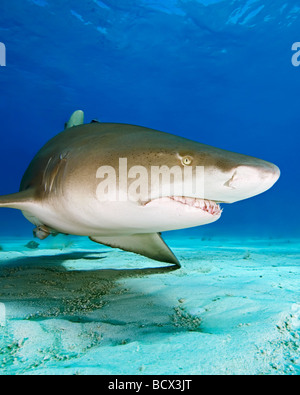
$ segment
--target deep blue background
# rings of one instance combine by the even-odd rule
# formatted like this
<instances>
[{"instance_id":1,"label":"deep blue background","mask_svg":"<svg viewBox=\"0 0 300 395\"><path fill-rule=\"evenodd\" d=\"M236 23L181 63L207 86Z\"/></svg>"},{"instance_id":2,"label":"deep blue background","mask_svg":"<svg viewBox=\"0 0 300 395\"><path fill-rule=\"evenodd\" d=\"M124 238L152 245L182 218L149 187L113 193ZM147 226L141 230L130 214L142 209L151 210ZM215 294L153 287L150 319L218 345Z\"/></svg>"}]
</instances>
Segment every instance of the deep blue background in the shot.
<instances>
[{"instance_id":1,"label":"deep blue background","mask_svg":"<svg viewBox=\"0 0 300 395\"><path fill-rule=\"evenodd\" d=\"M86 121L96 118L103 121L133 123L184 136L214 146L255 156L276 163L282 170L282 179L269 191L252 199L226 206L222 217L217 223L195 230L207 235L228 234L267 236L299 236L299 197L300 67L294 67L291 62L293 42L300 41L300 1L250 1L130 0L75 1L49 0L0 0L0 42L5 43L7 50L7 66L0 68L0 125L1 130L0 161L0 194L17 192L24 171L37 150L48 140L63 129L64 123L75 109L85 110ZM16 210L0 209L1 233L5 235L31 234L32 227Z\"/></svg>"}]
</instances>

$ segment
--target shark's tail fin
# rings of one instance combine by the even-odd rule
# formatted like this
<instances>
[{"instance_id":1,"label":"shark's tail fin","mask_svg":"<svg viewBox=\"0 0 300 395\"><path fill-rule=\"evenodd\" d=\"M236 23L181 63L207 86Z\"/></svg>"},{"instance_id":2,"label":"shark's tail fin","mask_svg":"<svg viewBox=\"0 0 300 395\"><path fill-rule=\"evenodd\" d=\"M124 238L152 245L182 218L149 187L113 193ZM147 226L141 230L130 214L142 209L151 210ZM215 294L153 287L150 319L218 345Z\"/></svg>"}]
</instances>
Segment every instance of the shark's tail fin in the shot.
<instances>
[{"instance_id":1,"label":"shark's tail fin","mask_svg":"<svg viewBox=\"0 0 300 395\"><path fill-rule=\"evenodd\" d=\"M32 190L25 190L27 191L22 191L17 193L6 195L0 196L0 207L4 207L17 209L21 210L26 209L27 205L34 201L33 196Z\"/></svg>"}]
</instances>

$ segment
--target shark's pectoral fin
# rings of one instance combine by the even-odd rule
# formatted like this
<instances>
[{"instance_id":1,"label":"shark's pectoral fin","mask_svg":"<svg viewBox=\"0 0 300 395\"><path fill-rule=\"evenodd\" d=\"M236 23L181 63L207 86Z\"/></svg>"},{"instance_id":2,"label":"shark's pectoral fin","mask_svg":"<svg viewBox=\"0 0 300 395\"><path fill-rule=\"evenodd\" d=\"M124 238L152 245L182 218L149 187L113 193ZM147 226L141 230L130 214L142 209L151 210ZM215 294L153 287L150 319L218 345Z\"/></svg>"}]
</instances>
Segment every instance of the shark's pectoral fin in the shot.
<instances>
[{"instance_id":1,"label":"shark's pectoral fin","mask_svg":"<svg viewBox=\"0 0 300 395\"><path fill-rule=\"evenodd\" d=\"M138 234L125 236L107 237L89 237L92 241L109 246L113 248L119 248L126 251L136 253L158 261L169 263L180 267L180 263L158 233L154 233L150 234Z\"/></svg>"},{"instance_id":2,"label":"shark's pectoral fin","mask_svg":"<svg viewBox=\"0 0 300 395\"><path fill-rule=\"evenodd\" d=\"M77 111L75 111L71 116L68 122L66 123L65 124L65 129L68 129L72 127L82 125L84 122L84 115L83 111L79 110Z\"/></svg>"},{"instance_id":3,"label":"shark's pectoral fin","mask_svg":"<svg viewBox=\"0 0 300 395\"><path fill-rule=\"evenodd\" d=\"M26 189L28 190L20 191L20 192L8 195L4 195L0 196L0 207L15 208L15 209L24 210L29 206L34 203L34 190L32 189Z\"/></svg>"}]
</instances>

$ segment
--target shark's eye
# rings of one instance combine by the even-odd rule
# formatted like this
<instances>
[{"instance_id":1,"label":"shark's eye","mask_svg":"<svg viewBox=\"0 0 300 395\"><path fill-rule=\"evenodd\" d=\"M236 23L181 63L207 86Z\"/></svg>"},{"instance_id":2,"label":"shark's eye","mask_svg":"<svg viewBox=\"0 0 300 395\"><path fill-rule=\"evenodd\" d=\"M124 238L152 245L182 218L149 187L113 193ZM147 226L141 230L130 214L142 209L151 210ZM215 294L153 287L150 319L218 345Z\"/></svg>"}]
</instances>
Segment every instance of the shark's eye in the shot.
<instances>
[{"instance_id":1,"label":"shark's eye","mask_svg":"<svg viewBox=\"0 0 300 395\"><path fill-rule=\"evenodd\" d=\"M186 166L188 166L192 164L192 158L188 156L186 156L182 158L182 164Z\"/></svg>"}]
</instances>

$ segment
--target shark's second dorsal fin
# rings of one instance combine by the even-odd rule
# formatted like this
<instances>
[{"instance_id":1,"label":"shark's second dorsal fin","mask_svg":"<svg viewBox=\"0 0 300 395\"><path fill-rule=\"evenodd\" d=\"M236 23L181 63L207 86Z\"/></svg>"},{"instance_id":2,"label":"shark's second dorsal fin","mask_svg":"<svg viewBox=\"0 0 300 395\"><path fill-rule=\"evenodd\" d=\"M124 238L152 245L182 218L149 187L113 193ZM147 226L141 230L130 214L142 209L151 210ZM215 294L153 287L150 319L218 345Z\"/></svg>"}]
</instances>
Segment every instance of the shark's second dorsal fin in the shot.
<instances>
[{"instance_id":1,"label":"shark's second dorsal fin","mask_svg":"<svg viewBox=\"0 0 300 395\"><path fill-rule=\"evenodd\" d=\"M65 124L65 129L68 129L73 127L76 126L82 125L84 122L84 112L80 110L76 111L71 115L71 116L68 122L66 123Z\"/></svg>"},{"instance_id":2,"label":"shark's second dorsal fin","mask_svg":"<svg viewBox=\"0 0 300 395\"><path fill-rule=\"evenodd\" d=\"M153 233L151 234L141 234L118 236L114 237L112 236L108 237L100 236L94 237L90 237L91 240L96 242L102 244L115 248L119 248L126 251L136 253L147 257L151 259L172 264L177 265L180 269L180 264L176 257L166 244L158 233Z\"/></svg>"}]
</instances>

